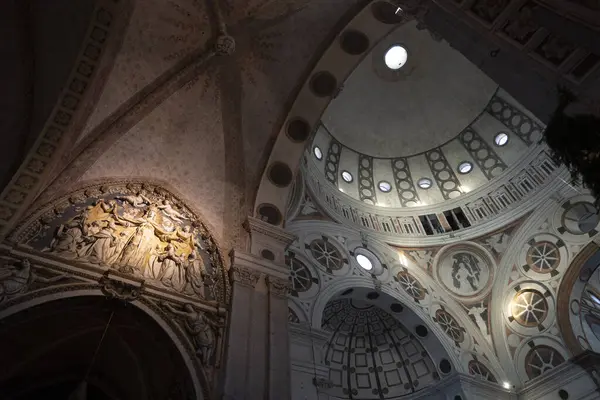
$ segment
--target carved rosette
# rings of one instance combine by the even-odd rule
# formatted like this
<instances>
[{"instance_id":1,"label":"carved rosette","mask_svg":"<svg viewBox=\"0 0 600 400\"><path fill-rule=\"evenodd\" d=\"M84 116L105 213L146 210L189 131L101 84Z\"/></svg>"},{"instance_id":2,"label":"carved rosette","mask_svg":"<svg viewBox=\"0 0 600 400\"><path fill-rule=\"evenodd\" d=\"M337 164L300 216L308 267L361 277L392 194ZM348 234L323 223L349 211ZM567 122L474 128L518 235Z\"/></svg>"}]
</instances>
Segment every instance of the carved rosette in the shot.
<instances>
[{"instance_id":1,"label":"carved rosette","mask_svg":"<svg viewBox=\"0 0 600 400\"><path fill-rule=\"evenodd\" d=\"M273 296L283 298L287 298L289 293L290 285L288 280L286 280L269 276L267 279L267 284L269 289L269 293Z\"/></svg>"},{"instance_id":2,"label":"carved rosette","mask_svg":"<svg viewBox=\"0 0 600 400\"><path fill-rule=\"evenodd\" d=\"M251 288L255 288L257 283L260 278L260 273L253 270L249 268L238 266L233 266L231 270L232 270L232 280L243 286L249 287Z\"/></svg>"}]
</instances>

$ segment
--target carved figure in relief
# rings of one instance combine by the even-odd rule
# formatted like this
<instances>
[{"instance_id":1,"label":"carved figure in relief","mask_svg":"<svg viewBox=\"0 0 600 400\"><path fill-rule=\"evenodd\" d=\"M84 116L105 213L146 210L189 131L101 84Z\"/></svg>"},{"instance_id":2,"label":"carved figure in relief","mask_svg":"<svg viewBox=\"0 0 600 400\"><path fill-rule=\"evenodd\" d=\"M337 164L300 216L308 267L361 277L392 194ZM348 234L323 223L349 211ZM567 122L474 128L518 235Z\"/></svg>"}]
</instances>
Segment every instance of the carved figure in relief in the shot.
<instances>
[{"instance_id":1,"label":"carved figure in relief","mask_svg":"<svg viewBox=\"0 0 600 400\"><path fill-rule=\"evenodd\" d=\"M49 246L43 250L53 252L69 258L75 258L153 280L165 286L186 294L204 297L207 284L214 299L215 279L207 273L203 259L198 252L203 251L209 254L211 263L219 264L219 258L213 259L218 250L202 226L194 227L190 224L174 224L173 219L183 215L171 211L171 203L167 201L157 205L140 193L135 196L118 196L114 198L125 199L123 204L111 199L101 199L81 210L80 214L59 226Z\"/></svg>"},{"instance_id":2,"label":"carved figure in relief","mask_svg":"<svg viewBox=\"0 0 600 400\"><path fill-rule=\"evenodd\" d=\"M468 314L474 317L476 323L482 333L486 338L487 340L488 334L488 328L482 316L483 313L487 311L487 306L486 308L482 302L480 307L476 307L478 306L473 307L469 310Z\"/></svg>"},{"instance_id":3,"label":"carved figure in relief","mask_svg":"<svg viewBox=\"0 0 600 400\"><path fill-rule=\"evenodd\" d=\"M216 344L216 338L215 329L223 328L223 325L211 320L205 313L197 311L192 304L185 304L182 312L177 310L167 303L163 303L164 307L172 313L176 315L184 318L186 331L191 335L193 344L196 351L196 355L205 366L210 365L211 359L214 352L214 348Z\"/></svg>"},{"instance_id":4,"label":"carved figure in relief","mask_svg":"<svg viewBox=\"0 0 600 400\"><path fill-rule=\"evenodd\" d=\"M432 259L432 256L431 251L421 250L416 250L418 251L413 251L408 254L412 255L415 260L417 264L423 268L428 269L430 263Z\"/></svg>"},{"instance_id":5,"label":"carved figure in relief","mask_svg":"<svg viewBox=\"0 0 600 400\"><path fill-rule=\"evenodd\" d=\"M499 233L488 238L485 242L497 255L503 254L508 248L510 238L508 234L503 233Z\"/></svg>"},{"instance_id":6,"label":"carved figure in relief","mask_svg":"<svg viewBox=\"0 0 600 400\"><path fill-rule=\"evenodd\" d=\"M453 256L454 262L452 266L452 273L453 285L457 290L466 285L470 286L472 290L479 290L479 282L481 270L477 259L472 254L466 253L459 253Z\"/></svg>"},{"instance_id":7,"label":"carved figure in relief","mask_svg":"<svg viewBox=\"0 0 600 400\"><path fill-rule=\"evenodd\" d=\"M34 271L29 260L25 259L19 262L16 260L12 261L6 260L2 260L0 266L0 304L9 297L11 297L26 292L29 286L34 282L51 283L58 281L65 278L67 274L62 274L51 278L47 278L37 275Z\"/></svg>"},{"instance_id":8,"label":"carved figure in relief","mask_svg":"<svg viewBox=\"0 0 600 400\"><path fill-rule=\"evenodd\" d=\"M169 200L164 199L166 200L163 200L162 205L158 205L157 207L170 218L178 222L182 222L182 218L186 218L181 213L174 209Z\"/></svg>"},{"instance_id":9,"label":"carved figure in relief","mask_svg":"<svg viewBox=\"0 0 600 400\"><path fill-rule=\"evenodd\" d=\"M151 208L145 212L144 217L137 219L124 218L124 221L132 224L136 226L135 232L124 247L122 254L118 262L119 268L122 272L133 273L136 269L143 275L147 274L146 270L149 266L149 261L154 249L160 243L154 232L165 234L167 233L162 231L153 220L155 216L155 211Z\"/></svg>"},{"instance_id":10,"label":"carved figure in relief","mask_svg":"<svg viewBox=\"0 0 600 400\"><path fill-rule=\"evenodd\" d=\"M175 249L170 242L166 247L164 252L158 255L157 261L162 265L157 279L167 286L180 290L181 290L185 284L184 282L183 259L175 253Z\"/></svg>"},{"instance_id":11,"label":"carved figure in relief","mask_svg":"<svg viewBox=\"0 0 600 400\"><path fill-rule=\"evenodd\" d=\"M204 283L207 275L203 260L197 254L195 250L188 256L187 260L184 264L184 275L185 275L183 291L189 294L196 294L203 298L205 297L204 288Z\"/></svg>"},{"instance_id":12,"label":"carved figure in relief","mask_svg":"<svg viewBox=\"0 0 600 400\"><path fill-rule=\"evenodd\" d=\"M138 208L144 207L151 204L151 201L141 192L139 192L135 195L119 196L115 197L116 199L121 200L128 203L132 206Z\"/></svg>"},{"instance_id":13,"label":"carved figure in relief","mask_svg":"<svg viewBox=\"0 0 600 400\"><path fill-rule=\"evenodd\" d=\"M67 224L60 225L55 236L50 243L50 250L59 253L71 253L72 255L76 255L79 246L83 241L83 235L82 228L78 220L75 220Z\"/></svg>"}]
</instances>

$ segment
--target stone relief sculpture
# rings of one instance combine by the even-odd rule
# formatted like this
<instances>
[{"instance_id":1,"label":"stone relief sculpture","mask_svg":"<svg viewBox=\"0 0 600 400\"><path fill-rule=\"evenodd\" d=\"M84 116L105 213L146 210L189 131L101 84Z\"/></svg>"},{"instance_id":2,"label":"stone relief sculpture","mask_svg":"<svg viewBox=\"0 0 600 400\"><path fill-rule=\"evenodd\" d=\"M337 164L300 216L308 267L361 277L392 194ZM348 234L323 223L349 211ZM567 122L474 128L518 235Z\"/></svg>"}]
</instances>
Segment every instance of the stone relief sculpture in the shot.
<instances>
[{"instance_id":1,"label":"stone relief sculpture","mask_svg":"<svg viewBox=\"0 0 600 400\"><path fill-rule=\"evenodd\" d=\"M27 242L33 248L69 259L75 260L143 278L144 280L187 295L200 297L209 300L216 300L218 295L227 296L223 289L227 288L226 277L217 247L203 225L187 210L177 205L165 190L142 185L128 185L119 187L102 186L96 191L88 190L73 194L69 198L70 205L53 208L54 218L44 215L40 218L41 226Z\"/></svg>"},{"instance_id":2,"label":"stone relief sculpture","mask_svg":"<svg viewBox=\"0 0 600 400\"><path fill-rule=\"evenodd\" d=\"M35 282L48 283L58 282L67 276L63 274L48 278L43 277L36 274L29 260L25 259L21 260L22 261L3 258L0 261L0 304L10 298L26 292L31 284Z\"/></svg>"},{"instance_id":3,"label":"stone relief sculpture","mask_svg":"<svg viewBox=\"0 0 600 400\"><path fill-rule=\"evenodd\" d=\"M216 339L218 330L225 326L211 319L209 315L203 312L196 310L192 304L185 304L182 311L176 309L168 303L161 304L169 311L175 315L183 318L184 322L184 327L187 332L192 338L193 344L196 351L196 355L200 360L203 365L207 366L211 365L215 347L216 347Z\"/></svg>"},{"instance_id":4,"label":"stone relief sculpture","mask_svg":"<svg viewBox=\"0 0 600 400\"><path fill-rule=\"evenodd\" d=\"M479 290L481 268L477 259L471 253L459 253L454 255L453 259L454 261L452 267L452 274L451 274L454 287L458 289L468 285L474 291Z\"/></svg>"},{"instance_id":5,"label":"stone relief sculpture","mask_svg":"<svg viewBox=\"0 0 600 400\"><path fill-rule=\"evenodd\" d=\"M488 307L482 302L480 306L475 306L471 307L468 311L468 315L472 317L478 327L486 339L491 342L491 338L488 331L488 327L486 322L484 319L484 314L487 318Z\"/></svg>"},{"instance_id":6,"label":"stone relief sculpture","mask_svg":"<svg viewBox=\"0 0 600 400\"><path fill-rule=\"evenodd\" d=\"M484 242L496 255L500 255L504 253L508 249L510 237L507 233L502 232L491 236L484 241Z\"/></svg>"}]
</instances>

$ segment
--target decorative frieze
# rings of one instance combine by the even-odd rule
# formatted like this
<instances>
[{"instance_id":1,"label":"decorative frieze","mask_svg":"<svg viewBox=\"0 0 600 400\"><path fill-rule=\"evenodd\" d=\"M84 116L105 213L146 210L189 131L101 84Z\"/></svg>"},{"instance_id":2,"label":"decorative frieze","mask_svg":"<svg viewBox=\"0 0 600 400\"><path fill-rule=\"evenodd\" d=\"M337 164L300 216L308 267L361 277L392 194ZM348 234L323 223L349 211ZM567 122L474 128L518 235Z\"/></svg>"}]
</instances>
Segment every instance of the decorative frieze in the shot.
<instances>
[{"instance_id":1,"label":"decorative frieze","mask_svg":"<svg viewBox=\"0 0 600 400\"><path fill-rule=\"evenodd\" d=\"M269 276L265 279L269 288L269 293L274 296L282 298L286 298L289 293L290 286L289 281L279 278Z\"/></svg>"},{"instance_id":2,"label":"decorative frieze","mask_svg":"<svg viewBox=\"0 0 600 400\"><path fill-rule=\"evenodd\" d=\"M255 288L261 276L260 273L249 268L234 265L231 270L232 270L232 277L233 281L239 283L240 285L252 288Z\"/></svg>"}]
</instances>

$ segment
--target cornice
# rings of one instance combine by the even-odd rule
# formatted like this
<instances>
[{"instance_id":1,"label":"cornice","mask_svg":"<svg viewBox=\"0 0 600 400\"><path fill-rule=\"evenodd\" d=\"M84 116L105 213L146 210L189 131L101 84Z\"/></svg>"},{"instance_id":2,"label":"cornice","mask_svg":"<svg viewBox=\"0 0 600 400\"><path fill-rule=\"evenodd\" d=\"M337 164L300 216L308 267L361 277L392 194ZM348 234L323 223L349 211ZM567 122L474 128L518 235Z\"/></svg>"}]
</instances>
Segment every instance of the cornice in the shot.
<instances>
[{"instance_id":1,"label":"cornice","mask_svg":"<svg viewBox=\"0 0 600 400\"><path fill-rule=\"evenodd\" d=\"M328 342L331 337L331 333L327 331L320 329L313 328L307 323L300 323L298 324L290 324L288 329L289 329L290 338L296 342L301 342L314 343L314 341L321 342Z\"/></svg>"},{"instance_id":2,"label":"cornice","mask_svg":"<svg viewBox=\"0 0 600 400\"><path fill-rule=\"evenodd\" d=\"M231 253L233 268L246 269L262 274L276 278L287 280L289 272L287 267L276 264L256 255L239 250L233 250Z\"/></svg>"},{"instance_id":3,"label":"cornice","mask_svg":"<svg viewBox=\"0 0 600 400\"><path fill-rule=\"evenodd\" d=\"M256 218L249 216L245 222L244 226L250 235L257 233L273 239L279 242L285 246L287 246L293 242L297 237L281 228L268 223Z\"/></svg>"}]
</instances>

